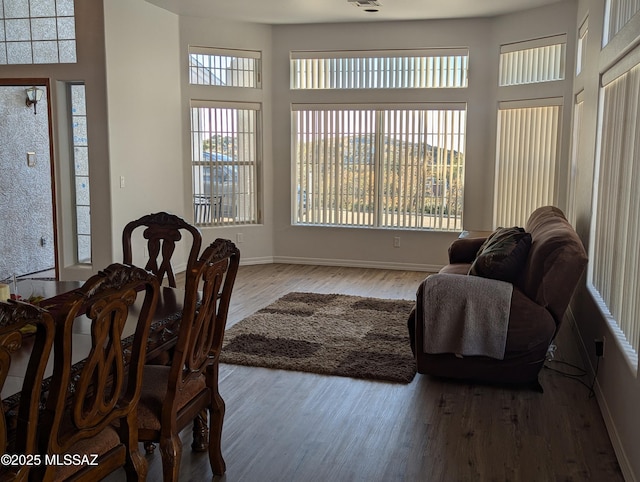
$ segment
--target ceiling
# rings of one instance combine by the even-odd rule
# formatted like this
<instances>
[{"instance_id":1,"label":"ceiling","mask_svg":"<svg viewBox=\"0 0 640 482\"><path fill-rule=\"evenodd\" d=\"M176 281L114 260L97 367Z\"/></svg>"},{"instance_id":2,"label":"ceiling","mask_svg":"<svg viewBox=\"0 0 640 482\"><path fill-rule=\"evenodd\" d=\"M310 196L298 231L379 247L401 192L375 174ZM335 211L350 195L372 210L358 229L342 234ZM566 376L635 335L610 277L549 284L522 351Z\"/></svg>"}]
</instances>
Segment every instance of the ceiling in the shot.
<instances>
[{"instance_id":1,"label":"ceiling","mask_svg":"<svg viewBox=\"0 0 640 482\"><path fill-rule=\"evenodd\" d=\"M191 16L203 18L221 18L267 24L294 24L317 23L387 21L482 17L489 17L538 7L569 0L377 0L380 6L359 7L347 0L145 0L151 3L182 16ZM378 12L366 12L368 8L378 9Z\"/></svg>"}]
</instances>

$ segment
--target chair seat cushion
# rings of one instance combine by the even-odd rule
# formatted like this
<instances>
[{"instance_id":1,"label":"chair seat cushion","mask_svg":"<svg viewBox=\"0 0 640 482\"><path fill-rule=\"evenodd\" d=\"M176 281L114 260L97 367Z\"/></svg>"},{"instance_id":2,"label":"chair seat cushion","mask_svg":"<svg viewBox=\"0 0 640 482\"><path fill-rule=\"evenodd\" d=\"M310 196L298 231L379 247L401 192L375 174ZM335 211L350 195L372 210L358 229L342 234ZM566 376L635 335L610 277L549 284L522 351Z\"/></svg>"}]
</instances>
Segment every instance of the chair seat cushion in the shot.
<instances>
[{"instance_id":1,"label":"chair seat cushion","mask_svg":"<svg viewBox=\"0 0 640 482\"><path fill-rule=\"evenodd\" d=\"M147 429L159 431L161 427L160 421L162 406L166 396L170 366L152 365L145 365L142 380L143 380L141 397L138 406L138 425L140 429ZM178 411L194 398L200 392L207 389L204 374L188 382L184 385L182 390L178 390L176 394L176 409Z\"/></svg>"},{"instance_id":2,"label":"chair seat cushion","mask_svg":"<svg viewBox=\"0 0 640 482\"><path fill-rule=\"evenodd\" d=\"M102 456L114 448L121 444L117 431L112 426L108 426L94 437L87 439L83 439L71 446L67 453L75 457L80 456L87 456L91 462L93 453ZM56 471L55 480L65 480L84 467L80 464L74 463L67 465L58 465ZM65 456L61 455L61 459Z\"/></svg>"}]
</instances>

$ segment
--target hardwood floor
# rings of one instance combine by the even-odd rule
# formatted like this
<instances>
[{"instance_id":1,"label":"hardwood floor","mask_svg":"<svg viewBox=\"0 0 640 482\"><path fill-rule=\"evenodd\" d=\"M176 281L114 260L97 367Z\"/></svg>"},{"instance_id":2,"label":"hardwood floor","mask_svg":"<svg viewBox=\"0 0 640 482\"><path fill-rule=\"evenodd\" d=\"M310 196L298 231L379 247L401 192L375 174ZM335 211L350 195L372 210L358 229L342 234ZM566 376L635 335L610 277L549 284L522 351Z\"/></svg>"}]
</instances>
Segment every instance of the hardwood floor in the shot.
<instances>
[{"instance_id":1,"label":"hardwood floor","mask_svg":"<svg viewBox=\"0 0 640 482\"><path fill-rule=\"evenodd\" d=\"M213 480L250 482L287 481L561 481L623 481L622 477L596 401L582 383L545 369L539 378L545 392L446 381L419 374L408 386L242 366L222 365L220 390L227 407L223 433L223 451L227 465L227 475ZM229 326L291 291L341 293L375 297L412 299L426 273L347 268L283 265L241 266L235 288L229 320ZM183 452L180 481L212 480L206 455L190 451L191 435L188 430L182 432ZM580 364L569 324L564 324L557 341L556 358ZM149 481L161 480L160 453L149 456ZM122 473L107 480L122 480Z\"/></svg>"}]
</instances>

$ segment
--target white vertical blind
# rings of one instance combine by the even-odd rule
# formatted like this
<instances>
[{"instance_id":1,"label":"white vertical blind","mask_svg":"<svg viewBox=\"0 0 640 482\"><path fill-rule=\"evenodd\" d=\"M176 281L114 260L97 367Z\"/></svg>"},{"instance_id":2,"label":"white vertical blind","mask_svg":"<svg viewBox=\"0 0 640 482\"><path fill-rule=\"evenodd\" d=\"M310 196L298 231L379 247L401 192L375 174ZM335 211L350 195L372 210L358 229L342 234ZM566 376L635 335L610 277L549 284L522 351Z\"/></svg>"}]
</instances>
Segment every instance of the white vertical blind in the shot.
<instances>
[{"instance_id":1,"label":"white vertical blind","mask_svg":"<svg viewBox=\"0 0 640 482\"><path fill-rule=\"evenodd\" d=\"M584 67L586 56L586 52L588 40L588 17L580 27L578 33L578 38L576 56L576 75L579 75L582 71Z\"/></svg>"},{"instance_id":2,"label":"white vertical blind","mask_svg":"<svg viewBox=\"0 0 640 482\"><path fill-rule=\"evenodd\" d=\"M640 191L638 181L640 173L640 64L605 85L602 92L600 145L596 179L592 233L593 238L591 255L590 282L592 289L601 299L601 306L613 325L619 328L619 337L633 366L637 367L640 344L640 315L639 311L640 285L640 220L638 216L640 209Z\"/></svg>"},{"instance_id":3,"label":"white vertical blind","mask_svg":"<svg viewBox=\"0 0 640 482\"><path fill-rule=\"evenodd\" d=\"M498 117L495 199L494 208L494 226L524 226L531 212L541 206L555 203L555 182L559 145L559 126L561 107L557 105L516 107L512 104L504 103L499 110Z\"/></svg>"},{"instance_id":4,"label":"white vertical blind","mask_svg":"<svg viewBox=\"0 0 640 482\"><path fill-rule=\"evenodd\" d=\"M292 114L296 192L294 220L297 224L384 227L423 229L462 230L462 196L464 173L465 107L457 104L444 108L428 108L426 104L421 106L343 105L294 105Z\"/></svg>"},{"instance_id":5,"label":"white vertical blind","mask_svg":"<svg viewBox=\"0 0 640 482\"><path fill-rule=\"evenodd\" d=\"M603 37L603 42L605 46L631 19L640 9L640 0L608 0L606 4L605 13L605 31Z\"/></svg>"},{"instance_id":6,"label":"white vertical blind","mask_svg":"<svg viewBox=\"0 0 640 482\"><path fill-rule=\"evenodd\" d=\"M292 89L373 89L422 88L467 88L468 49L426 49L424 50L389 51L343 51L321 52L296 51L291 52L290 71L290 85Z\"/></svg>"},{"instance_id":7,"label":"white vertical blind","mask_svg":"<svg viewBox=\"0 0 640 482\"><path fill-rule=\"evenodd\" d=\"M505 45L501 47L499 71L499 85L504 86L546 82L565 79L566 51L566 35L559 36Z\"/></svg>"},{"instance_id":8,"label":"white vertical blind","mask_svg":"<svg viewBox=\"0 0 640 482\"><path fill-rule=\"evenodd\" d=\"M584 111L584 107L583 90L576 98L574 107L573 126L571 153L567 190L567 201L568 205L567 212L567 218L575 227L576 219L576 205L575 201L579 159L578 159L581 142L582 123Z\"/></svg>"}]
</instances>

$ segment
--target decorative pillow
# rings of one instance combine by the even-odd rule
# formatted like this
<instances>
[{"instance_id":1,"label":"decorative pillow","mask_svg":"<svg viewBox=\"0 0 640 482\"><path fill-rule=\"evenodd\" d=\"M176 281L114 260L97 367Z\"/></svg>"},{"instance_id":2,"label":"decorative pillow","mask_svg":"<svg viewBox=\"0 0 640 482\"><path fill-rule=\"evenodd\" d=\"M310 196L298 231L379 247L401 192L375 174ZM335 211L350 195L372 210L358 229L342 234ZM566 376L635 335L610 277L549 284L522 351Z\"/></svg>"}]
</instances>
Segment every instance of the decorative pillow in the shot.
<instances>
[{"instance_id":1,"label":"decorative pillow","mask_svg":"<svg viewBox=\"0 0 640 482\"><path fill-rule=\"evenodd\" d=\"M531 244L531 235L519 226L509 228L497 228L480 247L475 259L470 268L469 274L513 283L522 271L526 262Z\"/></svg>"}]
</instances>

